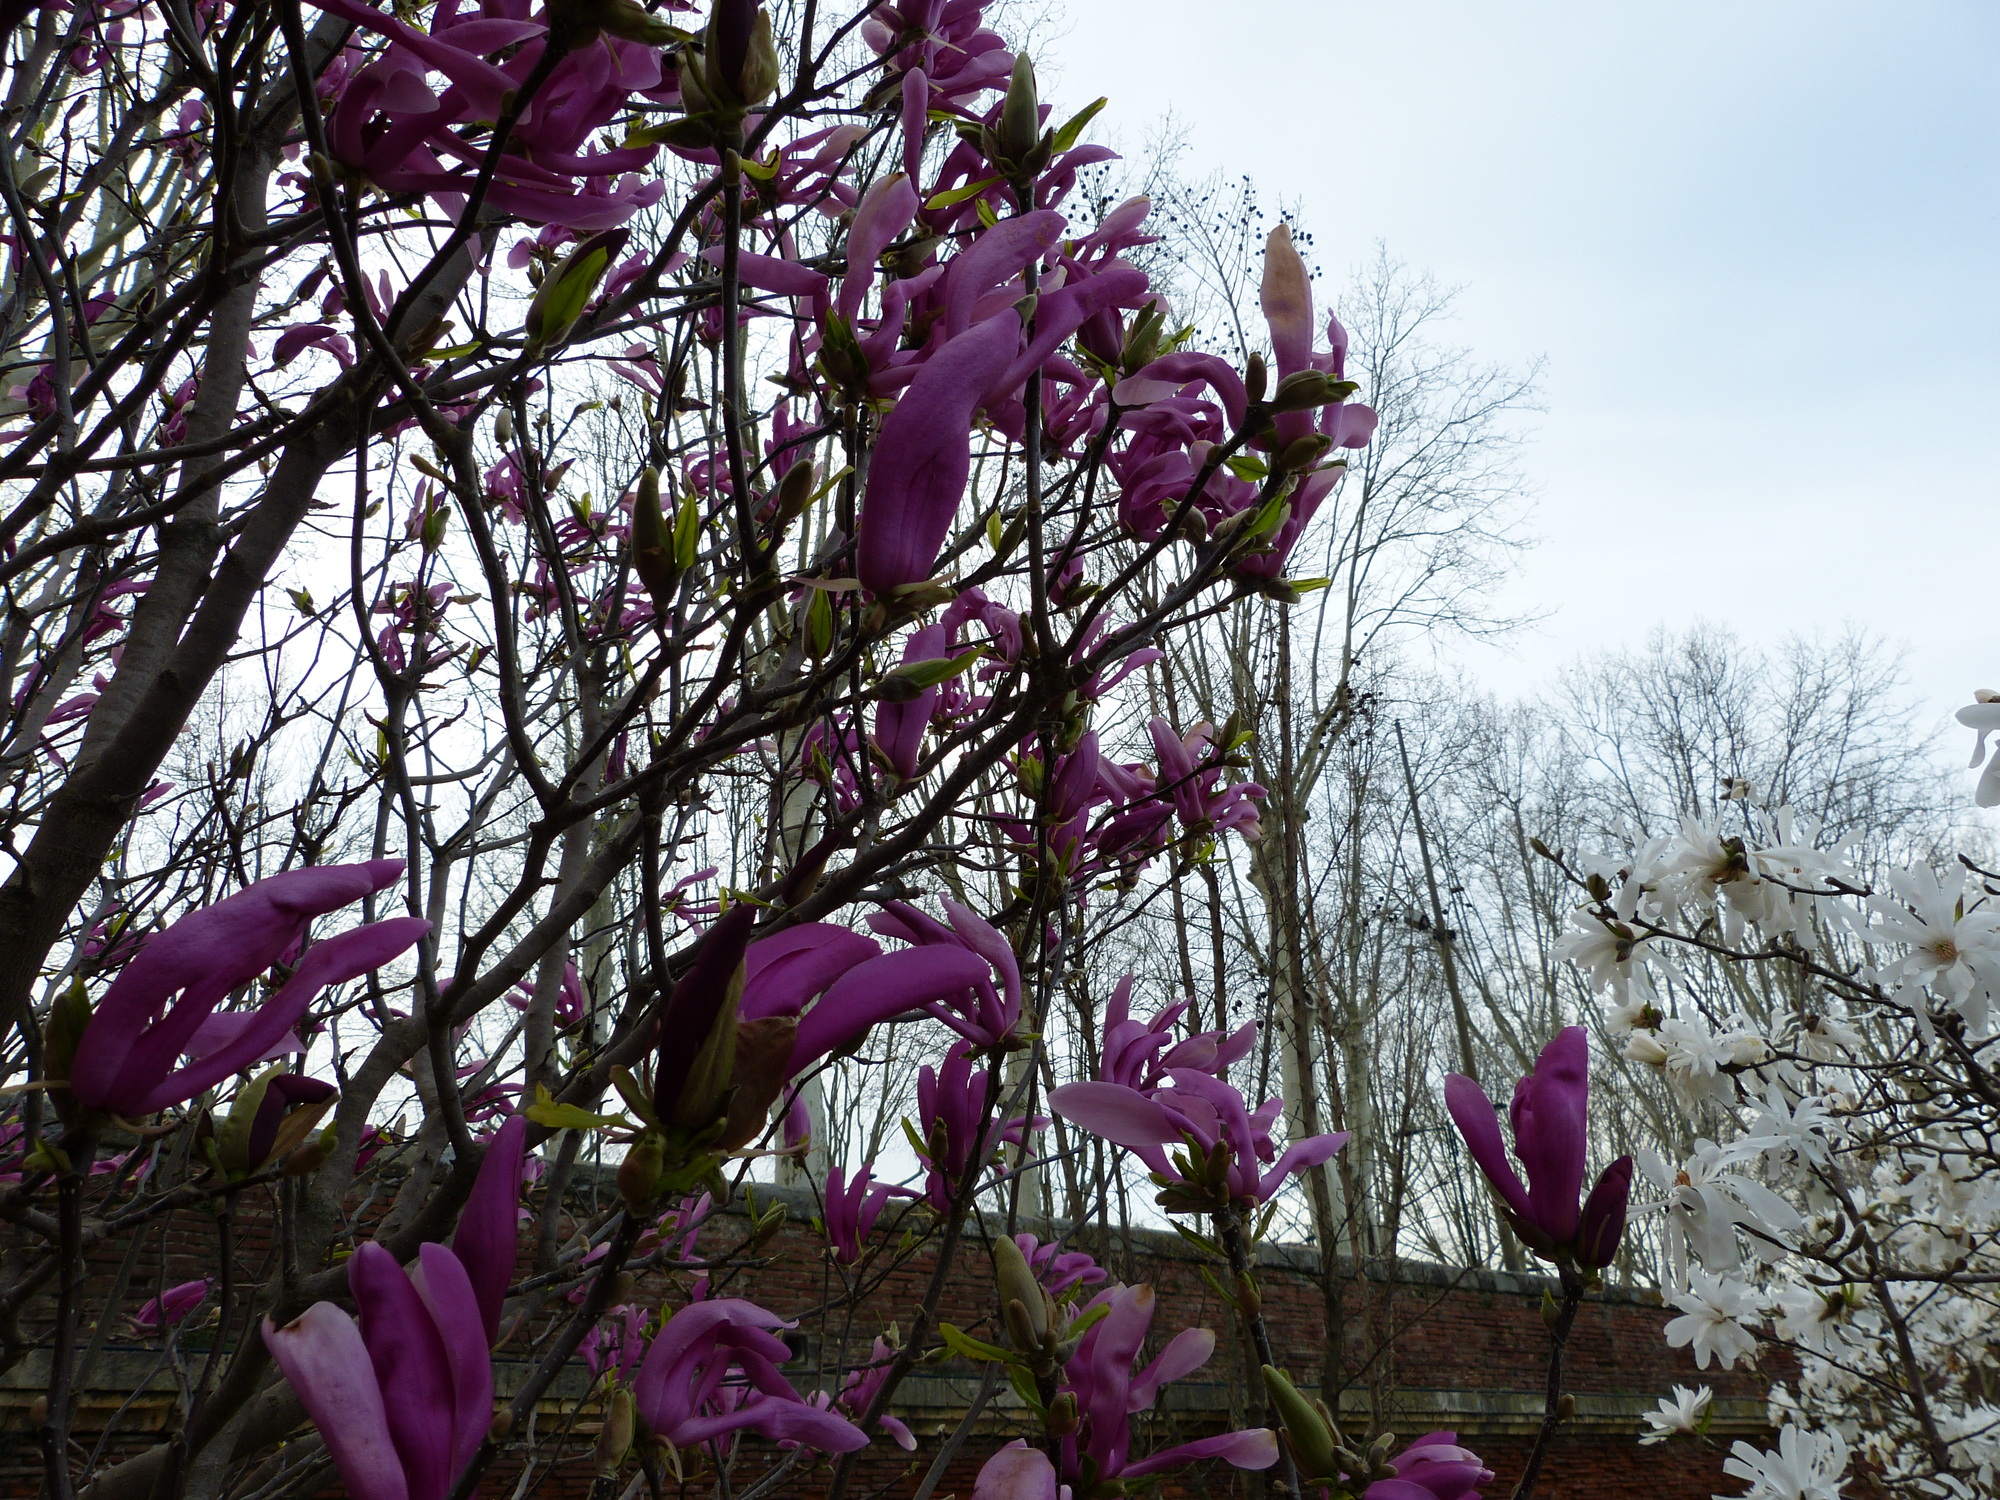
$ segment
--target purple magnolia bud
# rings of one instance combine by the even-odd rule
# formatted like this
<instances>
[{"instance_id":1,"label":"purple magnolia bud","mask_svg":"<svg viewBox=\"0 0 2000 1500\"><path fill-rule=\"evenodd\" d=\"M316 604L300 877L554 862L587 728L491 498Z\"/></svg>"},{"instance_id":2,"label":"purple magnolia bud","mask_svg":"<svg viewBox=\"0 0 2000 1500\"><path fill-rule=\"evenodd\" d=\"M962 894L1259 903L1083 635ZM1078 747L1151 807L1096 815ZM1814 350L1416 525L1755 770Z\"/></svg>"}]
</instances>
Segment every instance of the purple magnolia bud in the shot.
<instances>
[{"instance_id":1,"label":"purple magnolia bud","mask_svg":"<svg viewBox=\"0 0 2000 1500\"><path fill-rule=\"evenodd\" d=\"M210 1286L204 1278L183 1283L168 1289L145 1303L130 1318L136 1329L148 1333L176 1325L183 1320L205 1300Z\"/></svg>"},{"instance_id":2,"label":"purple magnolia bud","mask_svg":"<svg viewBox=\"0 0 2000 1500\"><path fill-rule=\"evenodd\" d=\"M1307 368L1312 354L1312 297L1308 273L1292 242L1289 225L1281 221L1268 237L1260 303L1270 331L1279 379Z\"/></svg>"},{"instance_id":3,"label":"purple magnolia bud","mask_svg":"<svg viewBox=\"0 0 2000 1500\"><path fill-rule=\"evenodd\" d=\"M224 1166L233 1172L250 1173L296 1148L338 1094L334 1085L319 1079L274 1070L249 1085L241 1092L220 1133L219 1146Z\"/></svg>"},{"instance_id":4,"label":"purple magnolia bud","mask_svg":"<svg viewBox=\"0 0 2000 1500\"><path fill-rule=\"evenodd\" d=\"M1579 1264L1588 1269L1600 1269L1610 1264L1615 1257L1622 1240L1634 1167L1633 1157L1623 1156L1614 1161L1600 1176L1584 1205L1577 1240L1577 1257Z\"/></svg>"},{"instance_id":5,"label":"purple magnolia bud","mask_svg":"<svg viewBox=\"0 0 2000 1500\"><path fill-rule=\"evenodd\" d=\"M676 984L661 1014L654 1078L654 1107L659 1120L686 1125L703 1125L728 1087L733 1063L733 1038L743 983L745 952L756 916L756 908L741 903L722 915L703 937L690 967ZM707 1111L703 1120L679 1117ZM727 1059L717 1055L722 1049L731 1053Z\"/></svg>"},{"instance_id":6,"label":"purple magnolia bud","mask_svg":"<svg viewBox=\"0 0 2000 1500\"><path fill-rule=\"evenodd\" d=\"M1581 1192L1587 1148L1588 1044L1582 1027L1566 1028L1544 1048L1533 1071L1517 1083L1510 1112L1515 1155L1526 1170L1529 1184L1524 1187L1511 1162L1490 1099L1475 1081L1458 1073L1447 1076L1446 1105L1476 1162L1501 1199L1510 1223L1528 1246L1546 1259L1578 1246ZM1599 1184L1605 1195L1599 1225L1599 1235L1609 1232L1614 1206L1622 1236L1623 1197L1604 1181Z\"/></svg>"}]
</instances>

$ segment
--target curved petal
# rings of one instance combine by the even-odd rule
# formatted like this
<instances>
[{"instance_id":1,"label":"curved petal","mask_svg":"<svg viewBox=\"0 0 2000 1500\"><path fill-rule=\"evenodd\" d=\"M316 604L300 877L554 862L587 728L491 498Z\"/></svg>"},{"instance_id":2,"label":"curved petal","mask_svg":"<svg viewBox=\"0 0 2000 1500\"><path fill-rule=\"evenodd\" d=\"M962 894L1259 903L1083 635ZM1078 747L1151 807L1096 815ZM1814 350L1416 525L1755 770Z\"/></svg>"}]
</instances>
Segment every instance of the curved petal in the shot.
<instances>
[{"instance_id":1,"label":"curved petal","mask_svg":"<svg viewBox=\"0 0 2000 1500\"><path fill-rule=\"evenodd\" d=\"M1260 1198L1268 1200L1292 1174L1320 1165L1339 1152L1350 1138L1349 1132L1336 1132L1310 1137L1290 1145L1272 1168L1263 1174L1259 1184Z\"/></svg>"},{"instance_id":2,"label":"curved petal","mask_svg":"<svg viewBox=\"0 0 2000 1500\"><path fill-rule=\"evenodd\" d=\"M161 1076L154 1065L175 1056L186 1038L172 1035L186 1005L181 1006L129 1053L114 1090L126 1113L147 1114L184 1101L249 1066L292 1030L325 989L374 970L406 951L432 928L427 920L403 917L365 925L313 944L284 987L259 1007L233 1040L182 1069Z\"/></svg>"},{"instance_id":3,"label":"curved petal","mask_svg":"<svg viewBox=\"0 0 2000 1500\"><path fill-rule=\"evenodd\" d=\"M1151 1409L1161 1387L1180 1379L1205 1365L1212 1356L1216 1341L1214 1331L1202 1328L1189 1328L1177 1335L1132 1383L1128 1398L1128 1413Z\"/></svg>"},{"instance_id":4,"label":"curved petal","mask_svg":"<svg viewBox=\"0 0 2000 1500\"><path fill-rule=\"evenodd\" d=\"M1182 1140L1180 1124L1164 1107L1140 1091L1118 1084L1092 1080L1063 1085L1050 1092L1050 1106L1056 1113L1081 1128L1134 1152L1156 1172L1169 1170L1162 1146Z\"/></svg>"},{"instance_id":5,"label":"curved petal","mask_svg":"<svg viewBox=\"0 0 2000 1500\"><path fill-rule=\"evenodd\" d=\"M138 1045L147 1044L147 1070L165 1073L223 996L265 972L294 946L312 918L339 909L394 882L405 866L399 859L354 864L306 867L266 878L225 899L184 916L146 940L102 996L77 1048L71 1076L79 1099L95 1108L94 1093L112 1090ZM290 1027L282 1027L264 1042L266 1049ZM163 1021L162 1013L177 995L182 998Z\"/></svg>"},{"instance_id":6,"label":"curved petal","mask_svg":"<svg viewBox=\"0 0 2000 1500\"><path fill-rule=\"evenodd\" d=\"M1171 1447L1125 1467L1120 1478L1133 1479L1198 1460L1219 1457L1239 1469L1264 1470L1276 1464L1278 1457L1277 1436L1271 1429L1259 1428L1228 1433Z\"/></svg>"},{"instance_id":7,"label":"curved petal","mask_svg":"<svg viewBox=\"0 0 2000 1500\"><path fill-rule=\"evenodd\" d=\"M453 1424L452 1470L454 1479L475 1454L492 1425L494 1400L491 1359L482 1309L468 1273L455 1254L441 1244L424 1243L419 1250L421 1277L415 1286L429 1310L444 1345L452 1377L454 1417Z\"/></svg>"},{"instance_id":8,"label":"curved petal","mask_svg":"<svg viewBox=\"0 0 2000 1500\"><path fill-rule=\"evenodd\" d=\"M984 959L957 946L936 945L901 950L864 962L841 975L802 1019L788 1069L793 1078L812 1063L863 1034L874 1024L922 1005L957 993L991 977Z\"/></svg>"},{"instance_id":9,"label":"curved petal","mask_svg":"<svg viewBox=\"0 0 2000 1500\"><path fill-rule=\"evenodd\" d=\"M1492 1101L1475 1080L1455 1072L1447 1077L1444 1089L1447 1109L1481 1171L1514 1213L1524 1219L1529 1216L1528 1194L1510 1162Z\"/></svg>"}]
</instances>

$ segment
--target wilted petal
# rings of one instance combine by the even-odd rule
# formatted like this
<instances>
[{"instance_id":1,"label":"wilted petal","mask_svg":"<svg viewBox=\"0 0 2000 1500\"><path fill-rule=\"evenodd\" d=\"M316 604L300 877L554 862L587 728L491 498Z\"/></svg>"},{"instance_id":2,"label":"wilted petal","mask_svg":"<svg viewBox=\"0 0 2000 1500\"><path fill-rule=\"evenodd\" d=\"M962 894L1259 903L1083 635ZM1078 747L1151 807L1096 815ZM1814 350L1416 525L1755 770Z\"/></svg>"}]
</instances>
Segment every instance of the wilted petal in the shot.
<instances>
[{"instance_id":1,"label":"wilted petal","mask_svg":"<svg viewBox=\"0 0 2000 1500\"><path fill-rule=\"evenodd\" d=\"M1020 1439L992 1454L981 1469L975 1483L973 1500L1058 1500L1057 1474L1047 1455L1040 1450L1027 1447Z\"/></svg>"},{"instance_id":2,"label":"wilted petal","mask_svg":"<svg viewBox=\"0 0 2000 1500\"><path fill-rule=\"evenodd\" d=\"M382 1394L362 1336L350 1316L330 1302L319 1302L283 1329L264 1318L261 1336L331 1453L351 1500L410 1500L402 1465L391 1438Z\"/></svg>"}]
</instances>

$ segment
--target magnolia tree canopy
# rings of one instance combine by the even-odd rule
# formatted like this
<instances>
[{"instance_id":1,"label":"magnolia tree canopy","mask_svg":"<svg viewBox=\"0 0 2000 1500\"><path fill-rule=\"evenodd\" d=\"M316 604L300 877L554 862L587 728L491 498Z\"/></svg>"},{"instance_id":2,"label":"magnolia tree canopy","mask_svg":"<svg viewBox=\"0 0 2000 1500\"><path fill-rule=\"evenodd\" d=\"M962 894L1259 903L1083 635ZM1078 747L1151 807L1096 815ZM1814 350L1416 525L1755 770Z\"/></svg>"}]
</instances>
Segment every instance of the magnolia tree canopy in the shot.
<instances>
[{"instance_id":1,"label":"magnolia tree canopy","mask_svg":"<svg viewBox=\"0 0 2000 1500\"><path fill-rule=\"evenodd\" d=\"M1304 541L1352 521L1342 482L1378 426L1286 225L1260 247L1254 333L1209 350L1156 283L1164 247L1147 198L1113 196L1092 102L1044 103L1030 54L970 0L853 5L493 0L380 9L356 0L0 6L7 50L0 670L8 686L0 907L1 1206L15 1237L0 1278L0 1361L49 1360L38 1435L54 1499L307 1492L335 1470L357 1500L468 1497L498 1459L534 1461L536 1402L573 1361L598 1383L602 1482L851 1491L862 1451L918 1446L893 1407L916 1362L947 1350L1005 1372L1037 1435L981 1458L985 1500L1112 1496L1182 1465L1222 1461L1292 1494L1457 1500L1493 1477L1453 1434L1347 1436L1271 1357L1251 1265L1283 1195L1328 1173L1350 1135L1269 1089L1273 1015L1198 989L1142 1016L1130 980L1067 994L1131 912L1232 866L1263 833L1269 791L1246 776L1248 728L1177 709L1170 651L1249 611L1312 608ZM1979 874L1894 876L1878 895L1782 816L1763 840L1704 827L1604 860L1561 860L1581 895L1571 957L1613 990L1632 1053L1749 1123L1707 1150L1707 1178L1621 1155L1595 1177L1586 1034L1563 1029L1513 1095L1511 1141L1472 1078L1440 1087L1515 1236L1556 1268L1548 1412L1522 1495L1555 1434L1568 1323L1643 1208L1673 1227L1674 1339L1729 1363L1769 1306L1811 1351L1779 1451L1731 1459L1768 1495L1831 1483L1853 1446L1884 1476L1970 1495L1992 1480L1984 1378L1922 1364L1979 1314L1991 1225L1987 985L2000 968ZM1142 1415L1215 1349L1211 1330L1155 1330L1153 1293L1016 1227L1060 1190L1079 1220L1123 1186L1128 1160L1218 1264L1264 1376L1269 1423L1164 1447ZM914 1253L936 1267L912 1322L856 1334L802 1372L776 1312L709 1288L730 1263L703 1220L760 1163L813 1189L844 1305ZM168 1352L211 1325L210 1347L155 1445L111 1460L72 1433L85 1347L123 1316ZM219 1238L216 1280L86 1293L83 1266L173 1215L200 1212ZM1646 983L1676 947L1783 974L1764 1009ZM908 1109L905 1137L839 1163L826 1151L828 1090ZM968 1256L994 1273L990 1337L938 1325L939 1294ZM258 1285L230 1272L241 1205L276 1215L281 1265ZM564 1190L591 1163L615 1172L616 1204L580 1220ZM509 1342L531 1374L496 1411L492 1351ZM682 1271L665 1306L633 1301L635 1271ZM927 1462L926 1495L977 1424L977 1405ZM1700 1397L1686 1392L1656 1426L1698 1427ZM1860 1409L1896 1414L1864 1441Z\"/></svg>"}]
</instances>

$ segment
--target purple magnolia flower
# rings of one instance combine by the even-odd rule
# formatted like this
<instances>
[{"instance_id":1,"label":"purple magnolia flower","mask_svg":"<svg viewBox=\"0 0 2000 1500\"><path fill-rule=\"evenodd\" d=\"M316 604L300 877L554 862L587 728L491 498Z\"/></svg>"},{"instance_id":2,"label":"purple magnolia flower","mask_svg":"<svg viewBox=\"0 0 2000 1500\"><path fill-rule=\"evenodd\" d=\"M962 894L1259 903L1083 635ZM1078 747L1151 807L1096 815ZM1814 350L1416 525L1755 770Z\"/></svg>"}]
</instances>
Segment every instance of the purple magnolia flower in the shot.
<instances>
[{"instance_id":1,"label":"purple magnolia flower","mask_svg":"<svg viewBox=\"0 0 2000 1500\"><path fill-rule=\"evenodd\" d=\"M1583 1027L1568 1027L1544 1048L1533 1071L1517 1082L1510 1111L1515 1153L1529 1177L1525 1188L1510 1162L1491 1101L1476 1081L1461 1074L1449 1074L1445 1087L1446 1105L1472 1156L1502 1202L1501 1211L1525 1244L1547 1260L1570 1254L1585 1269L1599 1269L1613 1260L1623 1235L1633 1166L1630 1156L1619 1158L1601 1174L1586 1203L1579 1209L1588 1143L1588 1041Z\"/></svg>"},{"instance_id":2,"label":"purple magnolia flower","mask_svg":"<svg viewBox=\"0 0 2000 1500\"><path fill-rule=\"evenodd\" d=\"M528 1120L521 1114L508 1119L490 1140L454 1235L452 1249L470 1282L488 1347L498 1342L501 1311L515 1267L520 1217L519 1210Z\"/></svg>"},{"instance_id":3,"label":"purple magnolia flower","mask_svg":"<svg viewBox=\"0 0 2000 1500\"><path fill-rule=\"evenodd\" d=\"M680 1448L699 1445L740 1429L754 1430L773 1440L794 1442L823 1452L842 1453L865 1447L868 1437L849 1421L802 1398L779 1371L778 1365L790 1357L787 1345L770 1330L797 1326L744 1299L722 1298L691 1304L672 1315L654 1340L632 1386L637 1409L656 1435Z\"/></svg>"},{"instance_id":4,"label":"purple magnolia flower","mask_svg":"<svg viewBox=\"0 0 2000 1500\"><path fill-rule=\"evenodd\" d=\"M1477 1495L1479 1487L1495 1478L1494 1472L1484 1467L1477 1454L1459 1445L1455 1431L1437 1431L1422 1436L1388 1462L1396 1477L1377 1480L1364 1490L1362 1500L1460 1500Z\"/></svg>"},{"instance_id":5,"label":"purple magnolia flower","mask_svg":"<svg viewBox=\"0 0 2000 1500\"><path fill-rule=\"evenodd\" d=\"M1139 1479L1201 1459L1220 1457L1239 1469L1263 1470L1276 1463L1279 1449L1274 1431L1264 1428L1233 1432L1174 1446L1135 1461L1131 1455L1130 1415L1152 1409L1162 1387L1204 1366L1214 1351L1215 1335L1208 1329L1186 1329L1171 1340L1144 1370L1133 1371L1154 1315L1155 1299L1151 1285L1109 1286L1085 1304L1084 1311L1103 1305L1110 1309L1083 1336L1064 1371L1063 1389L1074 1394L1080 1421L1076 1431L1062 1439L1062 1475L1083 1494L1094 1494L1100 1485Z\"/></svg>"},{"instance_id":6,"label":"purple magnolia flower","mask_svg":"<svg viewBox=\"0 0 2000 1500\"><path fill-rule=\"evenodd\" d=\"M1020 1117L980 1130L988 1108L988 1071L971 1067L971 1047L962 1041L951 1048L941 1069L921 1067L917 1083L919 1155L928 1170L925 1198L941 1212L947 1211L974 1163L985 1163L1002 1142L1019 1145L1029 1130L1045 1127L1048 1119Z\"/></svg>"},{"instance_id":7,"label":"purple magnolia flower","mask_svg":"<svg viewBox=\"0 0 2000 1500\"><path fill-rule=\"evenodd\" d=\"M361 926L313 945L301 959L297 957L311 920L388 887L401 875L403 860L379 860L358 864L303 868L267 878L207 908L190 913L151 937L105 992L79 1042L69 1071L73 1096L82 1106L130 1118L182 1103L257 1061L290 1032L324 989L374 970L404 952L431 929L422 919L396 918ZM178 1071L173 1067L222 998L256 979L277 962L297 962L291 978L232 1039Z\"/></svg>"},{"instance_id":8,"label":"purple magnolia flower","mask_svg":"<svg viewBox=\"0 0 2000 1500\"><path fill-rule=\"evenodd\" d=\"M1058 1297L1075 1287L1103 1283L1108 1275L1086 1252L1062 1251L1057 1243L1041 1244L1032 1234L1020 1233L1014 1236L1015 1242L1034 1277L1052 1297Z\"/></svg>"},{"instance_id":9,"label":"purple magnolia flower","mask_svg":"<svg viewBox=\"0 0 2000 1500\"><path fill-rule=\"evenodd\" d=\"M458 1257L440 1244L424 1244L420 1251L421 1280L414 1280L386 1249L371 1241L360 1245L348 1262L350 1287L361 1313L360 1325L332 1302L319 1302L282 1329L266 1318L261 1328L267 1346L319 1431L353 1500L445 1500L458 1473L477 1451L493 1419L493 1388L488 1344L474 1287Z\"/></svg>"},{"instance_id":10,"label":"purple magnolia flower","mask_svg":"<svg viewBox=\"0 0 2000 1500\"><path fill-rule=\"evenodd\" d=\"M872 1162L860 1167L850 1184L840 1166L829 1170L825 1189L824 1228L835 1261L845 1266L859 1261L876 1222L890 1199L897 1196L916 1197L912 1190L873 1180Z\"/></svg>"},{"instance_id":11,"label":"purple magnolia flower","mask_svg":"<svg viewBox=\"0 0 2000 1500\"><path fill-rule=\"evenodd\" d=\"M883 902L884 911L868 918L869 925L880 934L901 939L913 945L913 951L958 950L974 956L993 971L923 1003L921 1008L978 1047L993 1047L1007 1041L1020 1021L1023 995L1021 974L1012 947L999 931L967 907L948 896L942 899L949 925L937 921L909 903L895 900Z\"/></svg>"},{"instance_id":12,"label":"purple magnolia flower","mask_svg":"<svg viewBox=\"0 0 2000 1500\"><path fill-rule=\"evenodd\" d=\"M1249 1022L1226 1036L1220 1031L1206 1031L1178 1041L1172 1027L1189 1008L1190 1001L1175 1002L1156 1013L1149 1023L1130 1017L1129 1002L1133 979L1129 974L1117 983L1107 1004L1098 1078L1142 1092L1159 1086L1175 1068L1187 1068L1221 1077L1229 1066L1248 1054L1255 1041L1257 1023Z\"/></svg>"},{"instance_id":13,"label":"purple magnolia flower","mask_svg":"<svg viewBox=\"0 0 2000 1500\"><path fill-rule=\"evenodd\" d=\"M206 1278L183 1283L168 1289L145 1303L129 1318L135 1330L141 1333L153 1333L178 1324L199 1307L208 1295L209 1284Z\"/></svg>"},{"instance_id":14,"label":"purple magnolia flower","mask_svg":"<svg viewBox=\"0 0 2000 1500\"><path fill-rule=\"evenodd\" d=\"M1269 796L1265 788L1253 781L1219 786L1223 771L1220 751L1204 766L1198 759L1204 749L1212 747L1214 727L1205 723L1196 726L1185 738L1177 735L1165 719L1155 717L1148 725L1158 758L1160 791L1170 796L1183 828L1188 832L1237 830L1254 843L1260 832L1259 812L1255 804Z\"/></svg>"},{"instance_id":15,"label":"purple magnolia flower","mask_svg":"<svg viewBox=\"0 0 2000 1500\"><path fill-rule=\"evenodd\" d=\"M1242 1094L1229 1084L1195 1068L1174 1067L1166 1075L1173 1086L1144 1091L1099 1079L1064 1085L1051 1092L1050 1105L1060 1116L1139 1155L1164 1188L1159 1201L1172 1212L1211 1211L1228 1203L1251 1208L1266 1202L1294 1173L1322 1164L1350 1139L1346 1132L1315 1135L1293 1143L1279 1156L1269 1130L1282 1109L1282 1099L1272 1098L1252 1114ZM1166 1148L1177 1147L1171 1161Z\"/></svg>"},{"instance_id":16,"label":"purple magnolia flower","mask_svg":"<svg viewBox=\"0 0 2000 1500\"><path fill-rule=\"evenodd\" d=\"M573 961L565 962L560 987L556 999L553 1018L558 1031L566 1031L583 1021L587 1008L587 1003L578 969ZM509 1005L524 1012L532 1005L533 988L524 985L508 993L504 998Z\"/></svg>"},{"instance_id":17,"label":"purple magnolia flower","mask_svg":"<svg viewBox=\"0 0 2000 1500\"><path fill-rule=\"evenodd\" d=\"M894 1352L879 1335L872 1343L868 1364L850 1373L834 1403L858 1423L887 1379ZM907 1425L898 1418L884 1413L877 1421L877 1427L906 1451L914 1451L917 1442Z\"/></svg>"},{"instance_id":18,"label":"purple magnolia flower","mask_svg":"<svg viewBox=\"0 0 2000 1500\"><path fill-rule=\"evenodd\" d=\"M647 1310L633 1303L607 1309L605 1317L591 1326L579 1346L579 1353L594 1377L609 1373L618 1383L628 1383L633 1369L645 1348L642 1332L647 1318Z\"/></svg>"}]
</instances>

